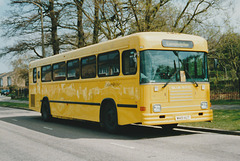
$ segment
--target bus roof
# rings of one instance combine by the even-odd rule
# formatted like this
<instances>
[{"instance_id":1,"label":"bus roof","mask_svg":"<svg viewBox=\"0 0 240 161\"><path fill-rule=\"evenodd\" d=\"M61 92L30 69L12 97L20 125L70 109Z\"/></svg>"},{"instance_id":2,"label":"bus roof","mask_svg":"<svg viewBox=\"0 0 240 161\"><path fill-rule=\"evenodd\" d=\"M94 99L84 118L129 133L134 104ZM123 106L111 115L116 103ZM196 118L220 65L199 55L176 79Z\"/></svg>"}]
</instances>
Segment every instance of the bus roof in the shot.
<instances>
[{"instance_id":1,"label":"bus roof","mask_svg":"<svg viewBox=\"0 0 240 161\"><path fill-rule=\"evenodd\" d=\"M174 50L191 51L195 51L208 52L207 41L203 38L198 36L185 34L176 33L162 32L140 32L123 37L92 45L74 50L60 54L41 59L37 60L31 62L29 66L30 68L54 63L73 59L88 56L94 54L98 54L102 53L116 50L120 50L135 49L139 51L151 49L156 50ZM167 47L162 45L162 40L175 40L191 42L193 43L193 47L191 48L177 47Z\"/></svg>"}]
</instances>

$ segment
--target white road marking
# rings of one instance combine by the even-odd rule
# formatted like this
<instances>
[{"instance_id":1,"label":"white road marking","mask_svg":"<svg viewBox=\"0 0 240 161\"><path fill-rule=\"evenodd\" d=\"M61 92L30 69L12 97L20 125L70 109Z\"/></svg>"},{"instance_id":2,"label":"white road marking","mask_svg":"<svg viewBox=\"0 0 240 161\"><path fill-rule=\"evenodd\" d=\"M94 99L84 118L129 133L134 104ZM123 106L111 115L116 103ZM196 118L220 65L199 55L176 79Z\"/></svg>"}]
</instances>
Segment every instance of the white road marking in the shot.
<instances>
[{"instance_id":1,"label":"white road marking","mask_svg":"<svg viewBox=\"0 0 240 161\"><path fill-rule=\"evenodd\" d=\"M53 128L45 127L46 126L42 127L49 130L53 130Z\"/></svg>"},{"instance_id":2,"label":"white road marking","mask_svg":"<svg viewBox=\"0 0 240 161\"><path fill-rule=\"evenodd\" d=\"M109 144L113 145L125 148L130 149L135 149L135 147L128 146L116 143L111 143Z\"/></svg>"}]
</instances>

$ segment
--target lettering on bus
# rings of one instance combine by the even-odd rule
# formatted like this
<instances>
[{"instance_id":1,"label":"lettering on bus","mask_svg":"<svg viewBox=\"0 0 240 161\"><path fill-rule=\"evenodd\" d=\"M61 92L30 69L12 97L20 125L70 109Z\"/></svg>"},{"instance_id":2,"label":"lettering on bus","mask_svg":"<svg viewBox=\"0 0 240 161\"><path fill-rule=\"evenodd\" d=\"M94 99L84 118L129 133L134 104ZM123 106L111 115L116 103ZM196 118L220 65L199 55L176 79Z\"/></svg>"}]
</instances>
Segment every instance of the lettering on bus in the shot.
<instances>
[{"instance_id":1,"label":"lettering on bus","mask_svg":"<svg viewBox=\"0 0 240 161\"><path fill-rule=\"evenodd\" d=\"M171 89L191 89L191 87L189 86L171 86Z\"/></svg>"},{"instance_id":2,"label":"lettering on bus","mask_svg":"<svg viewBox=\"0 0 240 161\"><path fill-rule=\"evenodd\" d=\"M116 82L106 82L105 87L119 87L120 85L120 83Z\"/></svg>"}]
</instances>

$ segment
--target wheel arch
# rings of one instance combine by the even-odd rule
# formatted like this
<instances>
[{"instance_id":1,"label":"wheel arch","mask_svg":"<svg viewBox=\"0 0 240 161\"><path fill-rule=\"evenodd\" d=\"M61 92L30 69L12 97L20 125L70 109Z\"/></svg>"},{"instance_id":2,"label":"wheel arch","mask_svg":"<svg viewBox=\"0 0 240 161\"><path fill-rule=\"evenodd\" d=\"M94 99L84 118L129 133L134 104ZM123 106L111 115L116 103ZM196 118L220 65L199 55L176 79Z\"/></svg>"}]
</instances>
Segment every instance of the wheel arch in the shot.
<instances>
[{"instance_id":1,"label":"wheel arch","mask_svg":"<svg viewBox=\"0 0 240 161\"><path fill-rule=\"evenodd\" d=\"M107 98L103 99L100 105L100 117L99 115L100 119L101 120L99 120L101 124L103 120L103 115L104 109L105 109L107 104L110 103L113 105L113 109L114 107L117 112L117 108L116 103L113 98Z\"/></svg>"},{"instance_id":2,"label":"wheel arch","mask_svg":"<svg viewBox=\"0 0 240 161\"><path fill-rule=\"evenodd\" d=\"M44 96L42 100L40 101L42 102L41 105L41 112L42 114L43 103L45 100L48 104L49 109L50 113L51 111L49 100L47 96Z\"/></svg>"}]
</instances>

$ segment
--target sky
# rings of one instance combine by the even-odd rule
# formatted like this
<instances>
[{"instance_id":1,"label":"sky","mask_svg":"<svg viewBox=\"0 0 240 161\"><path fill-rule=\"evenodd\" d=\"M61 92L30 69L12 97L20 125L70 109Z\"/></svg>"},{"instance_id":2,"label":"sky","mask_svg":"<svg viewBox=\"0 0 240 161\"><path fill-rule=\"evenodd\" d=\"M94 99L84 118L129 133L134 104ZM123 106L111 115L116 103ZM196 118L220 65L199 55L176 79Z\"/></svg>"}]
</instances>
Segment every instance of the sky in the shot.
<instances>
[{"instance_id":1,"label":"sky","mask_svg":"<svg viewBox=\"0 0 240 161\"><path fill-rule=\"evenodd\" d=\"M11 63L11 57L8 56L0 58L0 74L2 73L9 72L13 70L12 66L10 65ZM7 2L9 2L9 0L0 0L0 19L2 20L5 16L5 11L7 10L8 6L7 7ZM0 33L0 48L1 48L5 46L5 42L7 42L7 38L2 38ZM0 32L1 34L1 30L0 28Z\"/></svg>"},{"instance_id":2,"label":"sky","mask_svg":"<svg viewBox=\"0 0 240 161\"><path fill-rule=\"evenodd\" d=\"M232 26L234 27L234 31L240 33L240 0L233 0L234 5L234 11L232 7L227 8L227 12L229 11L231 14L232 12L230 20L231 26ZM9 72L13 70L13 68L11 65L12 58L8 56L3 56L5 57L0 58L0 74L5 72ZM0 0L0 20L1 20L8 15L6 15L6 10L10 9L8 8L10 7L6 4L10 2L10 0ZM14 42L6 38L1 37L1 33L0 35L0 48L1 48L7 45L10 45ZM222 17L220 17L225 15L223 14L219 14L218 20L222 19ZM0 28L0 33L2 32ZM226 2L228 1L230 0L226 0Z\"/></svg>"}]
</instances>

